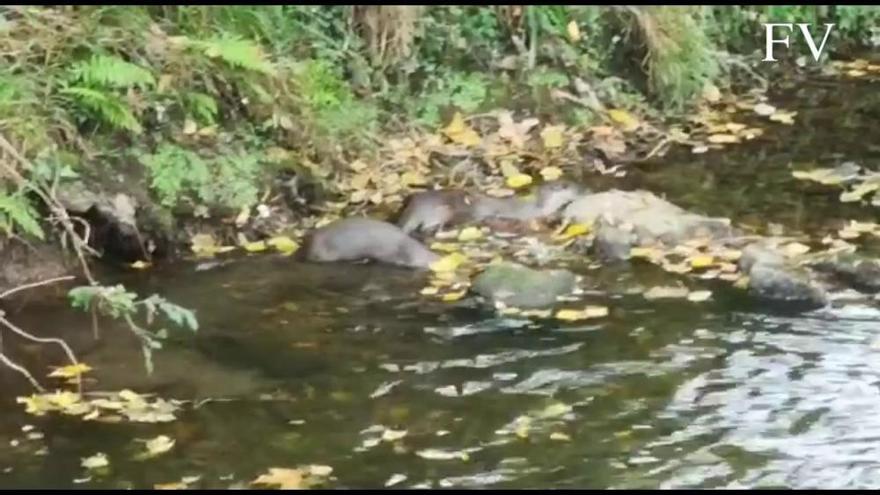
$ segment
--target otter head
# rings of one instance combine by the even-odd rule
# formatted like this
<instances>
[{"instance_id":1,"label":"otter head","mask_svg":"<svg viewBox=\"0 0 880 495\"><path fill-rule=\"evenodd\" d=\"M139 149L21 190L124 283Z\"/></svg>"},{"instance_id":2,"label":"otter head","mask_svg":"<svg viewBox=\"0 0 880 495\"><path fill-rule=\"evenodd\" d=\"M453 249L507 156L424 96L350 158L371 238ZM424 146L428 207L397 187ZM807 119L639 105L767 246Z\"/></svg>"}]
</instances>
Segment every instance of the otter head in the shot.
<instances>
[{"instance_id":1,"label":"otter head","mask_svg":"<svg viewBox=\"0 0 880 495\"><path fill-rule=\"evenodd\" d=\"M549 215L557 212L583 194L588 191L584 188L574 183L566 181L553 181L539 186L536 195L537 204L544 214Z\"/></svg>"}]
</instances>

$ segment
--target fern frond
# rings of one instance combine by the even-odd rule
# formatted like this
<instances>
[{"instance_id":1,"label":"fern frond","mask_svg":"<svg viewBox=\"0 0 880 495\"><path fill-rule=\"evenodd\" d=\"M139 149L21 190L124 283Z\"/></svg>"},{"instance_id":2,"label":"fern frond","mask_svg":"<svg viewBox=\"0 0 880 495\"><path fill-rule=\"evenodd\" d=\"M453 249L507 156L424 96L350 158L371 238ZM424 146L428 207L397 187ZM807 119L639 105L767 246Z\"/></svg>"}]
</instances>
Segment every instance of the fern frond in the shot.
<instances>
[{"instance_id":1,"label":"fern frond","mask_svg":"<svg viewBox=\"0 0 880 495\"><path fill-rule=\"evenodd\" d=\"M184 98L188 112L192 113L203 121L212 124L215 122L218 111L218 107L215 99L211 96L207 94L199 92L188 92Z\"/></svg>"},{"instance_id":2,"label":"fern frond","mask_svg":"<svg viewBox=\"0 0 880 495\"><path fill-rule=\"evenodd\" d=\"M40 239L44 239L44 233L37 219L38 216L26 198L22 194L9 195L0 191L0 229L3 229L7 234L11 233L16 227L21 229L24 232Z\"/></svg>"},{"instance_id":3,"label":"fern frond","mask_svg":"<svg viewBox=\"0 0 880 495\"><path fill-rule=\"evenodd\" d=\"M76 86L62 89L61 93L71 96L75 102L95 113L99 118L113 127L130 131L139 134L142 130L140 123L125 103L115 95L91 88Z\"/></svg>"},{"instance_id":4,"label":"fern frond","mask_svg":"<svg viewBox=\"0 0 880 495\"><path fill-rule=\"evenodd\" d=\"M217 58L234 67L269 74L274 73L274 68L265 55L261 47L253 41L243 39L236 36L228 36L204 41L190 40L191 45L203 51L205 55L211 58Z\"/></svg>"},{"instance_id":5,"label":"fern frond","mask_svg":"<svg viewBox=\"0 0 880 495\"><path fill-rule=\"evenodd\" d=\"M112 56L94 55L90 60L78 63L71 69L73 82L81 82L89 86L99 86L115 88L127 88L133 86L153 86L157 83L151 72L138 65L130 63L118 57Z\"/></svg>"}]
</instances>

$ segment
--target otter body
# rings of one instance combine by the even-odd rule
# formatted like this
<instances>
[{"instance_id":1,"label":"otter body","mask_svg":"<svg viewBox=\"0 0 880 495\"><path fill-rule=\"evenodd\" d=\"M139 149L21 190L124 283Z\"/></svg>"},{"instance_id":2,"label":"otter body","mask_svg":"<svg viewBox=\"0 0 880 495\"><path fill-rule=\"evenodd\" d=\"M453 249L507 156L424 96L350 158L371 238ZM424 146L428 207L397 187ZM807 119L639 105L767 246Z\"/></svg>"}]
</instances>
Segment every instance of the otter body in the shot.
<instances>
[{"instance_id":1,"label":"otter body","mask_svg":"<svg viewBox=\"0 0 880 495\"><path fill-rule=\"evenodd\" d=\"M300 259L315 262L359 261L368 260L412 268L426 268L440 257L418 241L408 236L397 226L384 222L367 218L349 218L334 222L316 230L309 235L299 253Z\"/></svg>"},{"instance_id":2,"label":"otter body","mask_svg":"<svg viewBox=\"0 0 880 495\"><path fill-rule=\"evenodd\" d=\"M415 194L410 197L397 223L406 234L417 232L433 232L446 226L476 221L483 221L493 219L504 219L526 221L547 217L555 214L563 207L581 195L582 191L580 187L572 183L561 181L544 184L538 187L534 197L528 199L515 197L501 198L452 190L429 191Z\"/></svg>"}]
</instances>

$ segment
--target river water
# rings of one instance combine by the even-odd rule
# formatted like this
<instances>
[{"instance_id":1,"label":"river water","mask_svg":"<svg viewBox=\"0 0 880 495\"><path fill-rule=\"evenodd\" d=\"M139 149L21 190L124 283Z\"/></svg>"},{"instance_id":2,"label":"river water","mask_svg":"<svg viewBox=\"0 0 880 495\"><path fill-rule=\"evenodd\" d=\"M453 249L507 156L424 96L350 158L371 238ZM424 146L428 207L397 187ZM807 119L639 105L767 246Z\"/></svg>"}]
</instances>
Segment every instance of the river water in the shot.
<instances>
[{"instance_id":1,"label":"river water","mask_svg":"<svg viewBox=\"0 0 880 495\"><path fill-rule=\"evenodd\" d=\"M334 467L328 487L649 488L774 487L805 488L880 488L880 349L877 345L880 314L872 305L851 303L801 315L780 314L723 294L700 306L686 301L654 301L608 289L662 283L663 279L640 268L608 267L586 272L591 302L611 307L611 316L583 325L541 323L499 318L468 304L430 303L418 295L425 276L379 266L314 266L271 255L245 257L205 271L188 262L123 276L124 283L141 293L157 292L197 312L202 327L195 336L183 336L155 355L156 373L147 378L138 347L126 329L104 322L100 344L92 342L89 320L58 306L33 306L12 315L26 329L69 337L83 360L95 367L93 390L125 388L193 401L175 422L159 424L106 424L54 416L36 417L25 414L13 386L3 394L0 421L0 488L147 488L193 475L193 488L243 487L269 468L316 464ZM820 238L838 222L875 217L869 206L839 205L835 193L792 180L789 165L832 166L851 159L872 168L880 151L871 138L877 134L878 94L870 84L807 80L785 89L771 101L798 112L794 126L773 125L760 140L697 156L682 149L630 173L623 184L648 188L687 208L757 226L776 223L788 231L807 231ZM177 441L172 451L150 460L134 460L139 440L165 434ZM99 452L108 454L110 469L89 478L79 460Z\"/></svg>"}]
</instances>

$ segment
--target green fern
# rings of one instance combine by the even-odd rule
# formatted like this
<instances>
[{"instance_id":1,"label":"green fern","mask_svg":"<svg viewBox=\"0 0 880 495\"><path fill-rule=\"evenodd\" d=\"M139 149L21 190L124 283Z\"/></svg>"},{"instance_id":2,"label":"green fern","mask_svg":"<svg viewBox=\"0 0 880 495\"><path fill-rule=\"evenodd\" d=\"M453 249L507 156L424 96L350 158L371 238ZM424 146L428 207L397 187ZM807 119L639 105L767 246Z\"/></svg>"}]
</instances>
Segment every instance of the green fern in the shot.
<instances>
[{"instance_id":1,"label":"green fern","mask_svg":"<svg viewBox=\"0 0 880 495\"><path fill-rule=\"evenodd\" d=\"M125 61L118 57L112 56L94 55L90 60L78 63L71 69L71 81L76 82L81 82L88 86L93 86L112 88L128 88L134 86L144 87L155 86L156 82L151 72L137 65Z\"/></svg>"},{"instance_id":2,"label":"green fern","mask_svg":"<svg viewBox=\"0 0 880 495\"><path fill-rule=\"evenodd\" d=\"M10 195L0 192L0 228L8 235L18 228L26 233L42 240L45 238L43 230L37 220L38 216L29 202L26 197L19 193L14 195Z\"/></svg>"},{"instance_id":3,"label":"green fern","mask_svg":"<svg viewBox=\"0 0 880 495\"><path fill-rule=\"evenodd\" d=\"M197 40L189 41L190 45L199 49L207 56L211 58L217 58L234 67L269 74L274 73L274 67L267 59L260 46L254 42L235 36L224 36L203 41Z\"/></svg>"},{"instance_id":4,"label":"green fern","mask_svg":"<svg viewBox=\"0 0 880 495\"><path fill-rule=\"evenodd\" d=\"M213 124L216 120L218 113L218 107L215 99L211 96L207 94L199 92L187 92L184 97L185 105L188 111L203 121L209 124Z\"/></svg>"},{"instance_id":5,"label":"green fern","mask_svg":"<svg viewBox=\"0 0 880 495\"><path fill-rule=\"evenodd\" d=\"M109 92L86 87L76 86L62 89L61 93L69 96L78 104L93 112L103 121L115 128L127 130L137 134L142 131L141 125L129 108L121 98Z\"/></svg>"}]
</instances>

